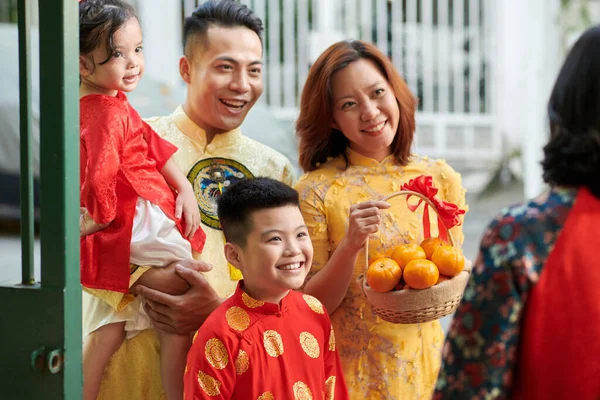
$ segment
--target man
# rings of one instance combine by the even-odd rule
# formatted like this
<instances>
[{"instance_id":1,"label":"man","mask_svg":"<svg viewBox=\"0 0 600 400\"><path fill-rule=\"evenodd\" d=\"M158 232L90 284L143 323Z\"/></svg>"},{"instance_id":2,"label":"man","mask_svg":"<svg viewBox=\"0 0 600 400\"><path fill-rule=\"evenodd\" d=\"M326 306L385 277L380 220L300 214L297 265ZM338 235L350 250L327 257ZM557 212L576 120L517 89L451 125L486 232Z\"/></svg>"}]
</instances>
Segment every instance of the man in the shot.
<instances>
[{"instance_id":1,"label":"man","mask_svg":"<svg viewBox=\"0 0 600 400\"><path fill-rule=\"evenodd\" d=\"M184 23L184 53L179 64L181 77L187 83L187 95L184 103L169 116L153 118L147 121L160 135L178 147L175 160L193 184L207 238L205 247L199 258L214 267L191 265L195 269L176 267L177 274L189 283L190 289L182 296L173 296L142 286L149 280L167 280L173 276L173 269L138 268L132 273L131 284L139 278L133 291L148 298L148 312L156 327L170 332L189 333L195 331L212 311L227 297L233 293L241 276L237 270L226 263L223 250L224 240L216 212L216 199L232 183L240 179L263 175L292 185L294 178L293 166L286 158L272 149L242 135L240 125L263 91L262 62L262 21L249 9L230 0L205 2ZM123 345L113 357L105 373L99 399L137 399L158 400L162 398L157 341L153 331L145 331Z\"/></svg>"}]
</instances>

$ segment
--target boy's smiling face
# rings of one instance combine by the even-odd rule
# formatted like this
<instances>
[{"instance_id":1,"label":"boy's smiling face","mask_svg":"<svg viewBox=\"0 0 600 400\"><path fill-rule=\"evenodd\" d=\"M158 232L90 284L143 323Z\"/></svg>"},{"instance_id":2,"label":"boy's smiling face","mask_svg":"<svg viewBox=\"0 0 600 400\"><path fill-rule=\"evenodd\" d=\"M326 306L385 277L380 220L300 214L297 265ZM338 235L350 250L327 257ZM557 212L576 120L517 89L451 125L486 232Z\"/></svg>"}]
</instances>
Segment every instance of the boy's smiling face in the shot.
<instances>
[{"instance_id":1,"label":"boy's smiling face","mask_svg":"<svg viewBox=\"0 0 600 400\"><path fill-rule=\"evenodd\" d=\"M287 294L290 289L299 289L303 284L306 276L312 266L313 249L306 225L298 207L294 205L270 208L253 212L251 216L252 228L247 237L245 246L230 243L226 244L225 253L229 262L242 271L244 278L244 291L252 297L258 300L274 303L278 303Z\"/></svg>"}]
</instances>

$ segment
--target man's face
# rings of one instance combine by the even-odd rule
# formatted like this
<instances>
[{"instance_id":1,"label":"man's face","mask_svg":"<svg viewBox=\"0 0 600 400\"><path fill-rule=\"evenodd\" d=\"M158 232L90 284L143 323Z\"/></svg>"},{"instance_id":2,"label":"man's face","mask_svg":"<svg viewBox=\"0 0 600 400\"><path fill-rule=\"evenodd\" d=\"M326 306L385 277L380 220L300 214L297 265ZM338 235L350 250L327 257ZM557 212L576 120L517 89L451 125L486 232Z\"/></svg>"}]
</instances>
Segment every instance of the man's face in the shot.
<instances>
[{"instance_id":1,"label":"man's face","mask_svg":"<svg viewBox=\"0 0 600 400\"><path fill-rule=\"evenodd\" d=\"M255 32L245 27L230 27L210 26L205 38L192 38L184 57L180 61L180 73L188 85L186 103L183 108L190 118L211 136L237 128L241 125L249 111L263 92L262 67L262 49L260 40Z\"/></svg>"}]
</instances>

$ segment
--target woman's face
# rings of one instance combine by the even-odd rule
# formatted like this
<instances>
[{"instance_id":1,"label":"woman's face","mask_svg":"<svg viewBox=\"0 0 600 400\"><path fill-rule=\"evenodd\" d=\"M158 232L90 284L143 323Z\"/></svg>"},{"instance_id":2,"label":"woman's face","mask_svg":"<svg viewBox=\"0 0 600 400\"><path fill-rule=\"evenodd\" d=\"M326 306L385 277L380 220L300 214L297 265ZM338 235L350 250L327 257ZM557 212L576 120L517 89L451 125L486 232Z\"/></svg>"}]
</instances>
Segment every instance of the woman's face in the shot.
<instances>
[{"instance_id":1,"label":"woman's face","mask_svg":"<svg viewBox=\"0 0 600 400\"><path fill-rule=\"evenodd\" d=\"M361 59L352 63L334 75L331 82L333 117L333 128L340 130L349 141L350 148L362 155L380 161L392 153L391 145L398 129L399 117L399 107L393 91L386 78L373 61L366 59Z\"/></svg>"}]
</instances>

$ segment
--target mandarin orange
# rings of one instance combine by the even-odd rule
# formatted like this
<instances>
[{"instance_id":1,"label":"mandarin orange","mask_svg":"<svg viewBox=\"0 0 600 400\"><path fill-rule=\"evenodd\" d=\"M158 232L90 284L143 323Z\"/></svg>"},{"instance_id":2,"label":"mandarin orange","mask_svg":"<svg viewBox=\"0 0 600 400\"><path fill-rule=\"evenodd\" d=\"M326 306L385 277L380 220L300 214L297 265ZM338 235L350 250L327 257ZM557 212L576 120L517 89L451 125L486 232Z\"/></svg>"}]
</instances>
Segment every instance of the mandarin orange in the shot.
<instances>
[{"instance_id":1,"label":"mandarin orange","mask_svg":"<svg viewBox=\"0 0 600 400\"><path fill-rule=\"evenodd\" d=\"M403 276L406 283L413 289L425 289L435 285L439 277L439 270L433 262L428 260L418 259L420 260L414 260L409 262L404 269Z\"/></svg>"},{"instance_id":2,"label":"mandarin orange","mask_svg":"<svg viewBox=\"0 0 600 400\"><path fill-rule=\"evenodd\" d=\"M394 260L385 257L375 261L371 264L369 266L366 273L366 279L368 284L374 291L381 292L387 292L392 290L399 282L402 276L402 270Z\"/></svg>"},{"instance_id":3,"label":"mandarin orange","mask_svg":"<svg viewBox=\"0 0 600 400\"><path fill-rule=\"evenodd\" d=\"M370 256L368 260L368 264L369 266L374 263L374 262L378 260L387 257L383 254L376 253L371 255Z\"/></svg>"},{"instance_id":4,"label":"mandarin orange","mask_svg":"<svg viewBox=\"0 0 600 400\"><path fill-rule=\"evenodd\" d=\"M439 237L432 237L424 239L420 244L420 246L425 252L427 260L431 260L431 258L436 248L440 246L445 244L444 240L443 242Z\"/></svg>"},{"instance_id":5,"label":"mandarin orange","mask_svg":"<svg viewBox=\"0 0 600 400\"><path fill-rule=\"evenodd\" d=\"M451 279L450 277L440 274L437 283L436 281L436 285L448 280Z\"/></svg>"},{"instance_id":6,"label":"mandarin orange","mask_svg":"<svg viewBox=\"0 0 600 400\"><path fill-rule=\"evenodd\" d=\"M426 259L426 255L424 250L418 245L414 244L403 244L394 248L390 258L394 259L403 270L408 263L409 262L418 259Z\"/></svg>"},{"instance_id":7,"label":"mandarin orange","mask_svg":"<svg viewBox=\"0 0 600 400\"><path fill-rule=\"evenodd\" d=\"M460 250L448 245L438 246L434 252L431 259L438 268L441 274L451 277L458 275L463 270L465 261L462 253Z\"/></svg>"}]
</instances>

